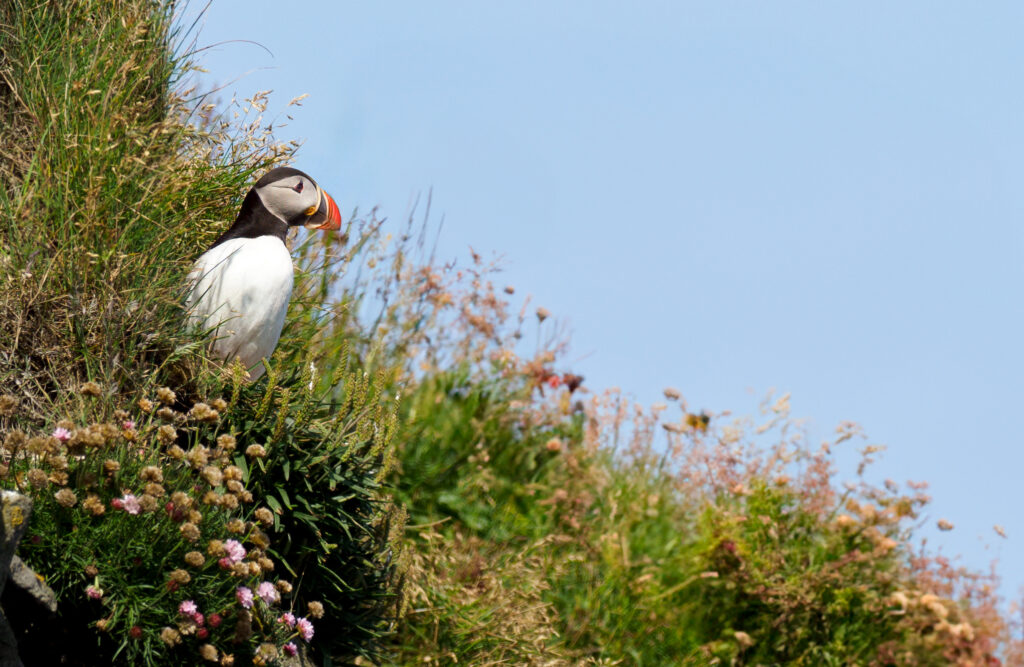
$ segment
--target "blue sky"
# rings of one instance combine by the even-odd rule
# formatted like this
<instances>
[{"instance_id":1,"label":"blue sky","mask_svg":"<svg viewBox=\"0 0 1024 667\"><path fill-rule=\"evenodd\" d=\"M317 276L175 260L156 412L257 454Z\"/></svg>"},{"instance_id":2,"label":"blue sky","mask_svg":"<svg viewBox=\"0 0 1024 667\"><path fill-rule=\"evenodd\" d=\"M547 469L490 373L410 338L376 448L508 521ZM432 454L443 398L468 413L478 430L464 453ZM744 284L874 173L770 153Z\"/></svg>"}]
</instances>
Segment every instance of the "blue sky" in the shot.
<instances>
[{"instance_id":1,"label":"blue sky","mask_svg":"<svg viewBox=\"0 0 1024 667\"><path fill-rule=\"evenodd\" d=\"M1024 41L1024 6L1019 3L635 2L280 2L215 0L206 15L199 44L251 39L269 50L236 41L203 52L208 84L232 82L224 93L274 89L270 112L302 93L311 95L279 137L305 140L297 162L335 196L344 212L377 206L398 225L416 196L432 188L434 213L444 215L441 255L465 257L467 246L507 257L504 279L571 327L573 368L595 389L618 385L645 403L659 400L663 386L679 386L692 407L751 414L768 389L791 392L794 415L808 417L815 441L827 437L839 420L854 420L889 450L877 467L878 478L928 480L935 500L923 531L931 545L979 570L998 557L1008 597L1024 582L1024 521L1019 510L1021 492L1024 307ZM940 534L931 527L939 517L954 522L956 530ZM1009 532L1005 541L991 530L998 522Z\"/></svg>"}]
</instances>

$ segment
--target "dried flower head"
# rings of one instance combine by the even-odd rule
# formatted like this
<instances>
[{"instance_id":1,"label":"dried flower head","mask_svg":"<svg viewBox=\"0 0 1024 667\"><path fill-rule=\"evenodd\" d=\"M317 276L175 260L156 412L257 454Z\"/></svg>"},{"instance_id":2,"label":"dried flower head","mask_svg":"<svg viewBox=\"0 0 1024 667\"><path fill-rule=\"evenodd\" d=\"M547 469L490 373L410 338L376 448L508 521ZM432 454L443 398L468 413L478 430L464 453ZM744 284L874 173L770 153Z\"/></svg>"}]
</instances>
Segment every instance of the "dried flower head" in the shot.
<instances>
[{"instance_id":1,"label":"dried flower head","mask_svg":"<svg viewBox=\"0 0 1024 667\"><path fill-rule=\"evenodd\" d=\"M27 479L32 486L36 488L44 488L48 483L48 475L42 470L38 468L31 468L27 474Z\"/></svg>"},{"instance_id":2,"label":"dried flower head","mask_svg":"<svg viewBox=\"0 0 1024 667\"><path fill-rule=\"evenodd\" d=\"M151 482L146 484L144 488L145 493L152 496L156 498L160 498L166 495L166 489L160 484Z\"/></svg>"},{"instance_id":3,"label":"dried flower head","mask_svg":"<svg viewBox=\"0 0 1024 667\"><path fill-rule=\"evenodd\" d=\"M185 454L184 450L179 446L175 444L169 447L167 451L168 456L175 460L180 461L184 460Z\"/></svg>"},{"instance_id":4,"label":"dried flower head","mask_svg":"<svg viewBox=\"0 0 1024 667\"><path fill-rule=\"evenodd\" d=\"M307 605L309 615L316 619L321 619L324 615L324 608L321 602L315 601L310 601Z\"/></svg>"},{"instance_id":5,"label":"dried flower head","mask_svg":"<svg viewBox=\"0 0 1024 667\"><path fill-rule=\"evenodd\" d=\"M232 451L236 448L237 442L234 436L227 434L220 435L217 440L217 446L226 451Z\"/></svg>"},{"instance_id":6,"label":"dried flower head","mask_svg":"<svg viewBox=\"0 0 1024 667\"><path fill-rule=\"evenodd\" d=\"M77 498L74 492L67 488L62 488L54 494L56 502L63 507L70 508L74 506L77 502Z\"/></svg>"},{"instance_id":7,"label":"dried flower head","mask_svg":"<svg viewBox=\"0 0 1024 667\"><path fill-rule=\"evenodd\" d=\"M170 581L172 581L180 585L185 585L191 582L191 575L184 569L177 568L177 569L172 570L169 576Z\"/></svg>"},{"instance_id":8,"label":"dried flower head","mask_svg":"<svg viewBox=\"0 0 1024 667\"><path fill-rule=\"evenodd\" d=\"M215 487L220 486L223 480L223 473L220 468L213 466L204 466L202 469L200 474L210 486Z\"/></svg>"},{"instance_id":9,"label":"dried flower head","mask_svg":"<svg viewBox=\"0 0 1024 667\"><path fill-rule=\"evenodd\" d=\"M292 592L293 588L292 584L285 580L279 580L276 584L279 591L284 595L290 594Z\"/></svg>"},{"instance_id":10,"label":"dried flower head","mask_svg":"<svg viewBox=\"0 0 1024 667\"><path fill-rule=\"evenodd\" d=\"M242 534L246 531L246 527L245 522L238 518L234 518L229 521L226 526L228 531L234 534ZM234 540L230 540L227 542L234 542Z\"/></svg>"},{"instance_id":11,"label":"dried flower head","mask_svg":"<svg viewBox=\"0 0 1024 667\"><path fill-rule=\"evenodd\" d=\"M267 507L260 507L255 510L254 515L257 520L264 525L269 526L273 524L273 514Z\"/></svg>"},{"instance_id":12,"label":"dried flower head","mask_svg":"<svg viewBox=\"0 0 1024 667\"><path fill-rule=\"evenodd\" d=\"M161 640L169 647L175 647L181 643L181 634L176 630L170 627L166 627L161 630L160 636Z\"/></svg>"},{"instance_id":13,"label":"dried flower head","mask_svg":"<svg viewBox=\"0 0 1024 667\"><path fill-rule=\"evenodd\" d=\"M247 447L245 452L248 457L255 458L264 458L266 455L266 450L264 446L258 444L254 444Z\"/></svg>"},{"instance_id":14,"label":"dried flower head","mask_svg":"<svg viewBox=\"0 0 1024 667\"><path fill-rule=\"evenodd\" d=\"M954 525L949 521L945 519L941 519L937 521L937 527L942 531L949 531L953 529Z\"/></svg>"},{"instance_id":15,"label":"dried flower head","mask_svg":"<svg viewBox=\"0 0 1024 667\"><path fill-rule=\"evenodd\" d=\"M175 422L182 418L182 416L172 408L164 406L158 409L156 412L157 417L162 420L170 422Z\"/></svg>"},{"instance_id":16,"label":"dried flower head","mask_svg":"<svg viewBox=\"0 0 1024 667\"><path fill-rule=\"evenodd\" d=\"M199 651L201 657L208 662L218 662L218 650L211 644L207 643L200 646Z\"/></svg>"},{"instance_id":17,"label":"dried flower head","mask_svg":"<svg viewBox=\"0 0 1024 667\"><path fill-rule=\"evenodd\" d=\"M159 401L166 405L172 405L177 399L175 392L165 386L157 390L157 397Z\"/></svg>"},{"instance_id":18,"label":"dried flower head","mask_svg":"<svg viewBox=\"0 0 1024 667\"><path fill-rule=\"evenodd\" d=\"M159 505L156 498L148 493L144 493L139 499L139 504L141 511L149 513L156 511Z\"/></svg>"},{"instance_id":19,"label":"dried flower head","mask_svg":"<svg viewBox=\"0 0 1024 667\"><path fill-rule=\"evenodd\" d=\"M266 556L263 556L258 558L256 562L260 566L261 573L268 573L273 571L275 567L274 562Z\"/></svg>"},{"instance_id":20,"label":"dried flower head","mask_svg":"<svg viewBox=\"0 0 1024 667\"><path fill-rule=\"evenodd\" d=\"M191 522L184 522L179 528L182 537L191 543L197 542L201 536L198 526Z\"/></svg>"},{"instance_id":21,"label":"dried flower head","mask_svg":"<svg viewBox=\"0 0 1024 667\"><path fill-rule=\"evenodd\" d=\"M106 509L104 504L98 496L94 494L90 494L83 502L82 508L93 516L100 516L104 514Z\"/></svg>"},{"instance_id":22,"label":"dried flower head","mask_svg":"<svg viewBox=\"0 0 1024 667\"><path fill-rule=\"evenodd\" d=\"M156 482L158 483L163 482L163 471L157 466L145 466L140 470L139 477L144 481Z\"/></svg>"},{"instance_id":23,"label":"dried flower head","mask_svg":"<svg viewBox=\"0 0 1024 667\"><path fill-rule=\"evenodd\" d=\"M175 442L177 436L177 432L175 427L166 423L165 425L160 426L157 432L157 436L161 443L167 445Z\"/></svg>"},{"instance_id":24,"label":"dried flower head","mask_svg":"<svg viewBox=\"0 0 1024 667\"><path fill-rule=\"evenodd\" d=\"M243 491L244 487L241 482L232 479L226 481L226 487L229 492L237 494Z\"/></svg>"},{"instance_id":25,"label":"dried flower head","mask_svg":"<svg viewBox=\"0 0 1024 667\"><path fill-rule=\"evenodd\" d=\"M539 307L536 311L536 316L539 322L543 322L545 320L550 317L550 311L543 307Z\"/></svg>"},{"instance_id":26,"label":"dried flower head","mask_svg":"<svg viewBox=\"0 0 1024 667\"><path fill-rule=\"evenodd\" d=\"M15 416L20 403L19 397L9 394L0 395L0 417L7 417L7 418Z\"/></svg>"},{"instance_id":27,"label":"dried flower head","mask_svg":"<svg viewBox=\"0 0 1024 667\"><path fill-rule=\"evenodd\" d=\"M224 412L228 406L227 402L221 398L217 398L212 400L210 404L216 410L220 412Z\"/></svg>"},{"instance_id":28,"label":"dried flower head","mask_svg":"<svg viewBox=\"0 0 1024 667\"><path fill-rule=\"evenodd\" d=\"M189 551L184 556L185 562L189 565L196 568L202 567L205 563L205 558L201 552L197 551Z\"/></svg>"},{"instance_id":29,"label":"dried flower head","mask_svg":"<svg viewBox=\"0 0 1024 667\"><path fill-rule=\"evenodd\" d=\"M202 402L199 402L194 405L188 414L190 418L204 422L213 422L220 418L217 410Z\"/></svg>"},{"instance_id":30,"label":"dried flower head","mask_svg":"<svg viewBox=\"0 0 1024 667\"><path fill-rule=\"evenodd\" d=\"M148 399L144 398L140 398L137 403L138 408L144 413L151 413L155 406L152 401Z\"/></svg>"},{"instance_id":31,"label":"dried flower head","mask_svg":"<svg viewBox=\"0 0 1024 667\"><path fill-rule=\"evenodd\" d=\"M103 466L104 473L109 476L116 474L120 469L120 462L113 459L108 459L104 461Z\"/></svg>"},{"instance_id":32,"label":"dried flower head","mask_svg":"<svg viewBox=\"0 0 1024 667\"><path fill-rule=\"evenodd\" d=\"M237 509L239 502L236 495L228 493L226 493L220 496L219 503L221 507L229 511Z\"/></svg>"},{"instance_id":33,"label":"dried flower head","mask_svg":"<svg viewBox=\"0 0 1024 667\"><path fill-rule=\"evenodd\" d=\"M196 445L189 450L186 457L190 465L194 468L200 468L206 465L208 461L209 454L207 448Z\"/></svg>"},{"instance_id":34,"label":"dried flower head","mask_svg":"<svg viewBox=\"0 0 1024 667\"><path fill-rule=\"evenodd\" d=\"M96 397L100 396L102 390L99 384L95 382L90 381L81 385L79 390L81 394L85 396Z\"/></svg>"}]
</instances>

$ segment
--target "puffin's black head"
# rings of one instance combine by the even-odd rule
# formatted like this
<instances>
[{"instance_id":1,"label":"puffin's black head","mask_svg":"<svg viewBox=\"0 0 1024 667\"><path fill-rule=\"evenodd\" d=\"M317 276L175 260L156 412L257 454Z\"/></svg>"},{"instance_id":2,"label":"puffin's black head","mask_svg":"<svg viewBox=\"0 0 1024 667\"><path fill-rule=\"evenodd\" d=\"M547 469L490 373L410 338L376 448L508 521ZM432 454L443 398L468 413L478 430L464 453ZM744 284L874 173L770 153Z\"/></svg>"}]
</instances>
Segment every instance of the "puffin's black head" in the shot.
<instances>
[{"instance_id":1,"label":"puffin's black head","mask_svg":"<svg viewBox=\"0 0 1024 667\"><path fill-rule=\"evenodd\" d=\"M258 238L264 236L274 236L285 242L289 227L303 225L310 229L329 230L339 230L342 221L337 204L314 180L302 171L288 167L278 167L264 174L246 195L234 223L216 240L211 248L234 238Z\"/></svg>"},{"instance_id":2,"label":"puffin's black head","mask_svg":"<svg viewBox=\"0 0 1024 667\"><path fill-rule=\"evenodd\" d=\"M335 230L340 229L341 219L339 210L333 199L317 185L315 181L302 171L289 167L279 167L269 171L258 180L249 194L254 194L270 213L290 226L303 225L310 229ZM242 208L251 201L248 194Z\"/></svg>"}]
</instances>

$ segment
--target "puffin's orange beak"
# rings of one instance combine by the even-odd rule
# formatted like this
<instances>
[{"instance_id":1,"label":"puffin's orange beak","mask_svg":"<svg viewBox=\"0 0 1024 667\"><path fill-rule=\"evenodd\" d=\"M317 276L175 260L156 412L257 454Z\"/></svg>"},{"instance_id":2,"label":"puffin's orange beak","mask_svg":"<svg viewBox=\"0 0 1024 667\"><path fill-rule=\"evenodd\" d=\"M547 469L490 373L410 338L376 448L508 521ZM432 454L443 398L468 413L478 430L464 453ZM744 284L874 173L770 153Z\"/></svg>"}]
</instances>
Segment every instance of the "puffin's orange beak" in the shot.
<instances>
[{"instance_id":1,"label":"puffin's orange beak","mask_svg":"<svg viewBox=\"0 0 1024 667\"><path fill-rule=\"evenodd\" d=\"M320 190L321 197L319 206L313 213L304 225L307 229L324 230L339 230L342 222L339 209L332 197L324 191Z\"/></svg>"}]
</instances>

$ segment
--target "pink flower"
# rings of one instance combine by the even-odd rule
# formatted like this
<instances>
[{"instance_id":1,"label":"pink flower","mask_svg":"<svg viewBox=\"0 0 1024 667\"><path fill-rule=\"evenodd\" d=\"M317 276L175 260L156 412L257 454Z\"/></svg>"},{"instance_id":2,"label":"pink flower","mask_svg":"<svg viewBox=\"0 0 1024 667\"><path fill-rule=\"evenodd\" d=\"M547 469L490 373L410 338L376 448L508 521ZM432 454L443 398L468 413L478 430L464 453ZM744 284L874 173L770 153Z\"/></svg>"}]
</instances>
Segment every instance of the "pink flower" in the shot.
<instances>
[{"instance_id":1,"label":"pink flower","mask_svg":"<svg viewBox=\"0 0 1024 667\"><path fill-rule=\"evenodd\" d=\"M121 500L122 501L124 510L130 514L137 515L142 510L138 499L135 495L128 493L123 496Z\"/></svg>"},{"instance_id":2,"label":"pink flower","mask_svg":"<svg viewBox=\"0 0 1024 667\"><path fill-rule=\"evenodd\" d=\"M193 616L197 611L197 606L193 600L187 600L180 603L178 608L179 614L187 616Z\"/></svg>"},{"instance_id":3,"label":"pink flower","mask_svg":"<svg viewBox=\"0 0 1024 667\"><path fill-rule=\"evenodd\" d=\"M51 436L63 442L67 442L71 437L71 433L68 429L61 427L56 427Z\"/></svg>"},{"instance_id":4,"label":"pink flower","mask_svg":"<svg viewBox=\"0 0 1024 667\"><path fill-rule=\"evenodd\" d=\"M218 563L221 569L228 570L232 569L233 564L231 559L227 557L223 557L218 560Z\"/></svg>"},{"instance_id":5,"label":"pink flower","mask_svg":"<svg viewBox=\"0 0 1024 667\"><path fill-rule=\"evenodd\" d=\"M236 590L236 597L240 605L244 608L248 609L252 607L253 603L253 595L251 590L246 587L238 587Z\"/></svg>"},{"instance_id":6,"label":"pink flower","mask_svg":"<svg viewBox=\"0 0 1024 667\"><path fill-rule=\"evenodd\" d=\"M296 626L300 635L307 643L312 639L314 632L313 624L309 620L304 617L301 617L296 620Z\"/></svg>"},{"instance_id":7,"label":"pink flower","mask_svg":"<svg viewBox=\"0 0 1024 667\"><path fill-rule=\"evenodd\" d=\"M296 617L290 612L286 612L278 619L281 623L285 624L287 627L292 628L295 626L296 621Z\"/></svg>"},{"instance_id":8,"label":"pink flower","mask_svg":"<svg viewBox=\"0 0 1024 667\"><path fill-rule=\"evenodd\" d=\"M239 563L246 555L246 551L242 544L236 540L230 539L224 542L224 547L231 564Z\"/></svg>"},{"instance_id":9,"label":"pink flower","mask_svg":"<svg viewBox=\"0 0 1024 667\"><path fill-rule=\"evenodd\" d=\"M270 582L264 581L257 588L256 594L267 604L269 605L279 600L280 596L274 585Z\"/></svg>"},{"instance_id":10,"label":"pink flower","mask_svg":"<svg viewBox=\"0 0 1024 667\"><path fill-rule=\"evenodd\" d=\"M219 614L215 613L209 617L209 622L211 627L215 628L219 627L222 622L222 618Z\"/></svg>"},{"instance_id":11,"label":"pink flower","mask_svg":"<svg viewBox=\"0 0 1024 667\"><path fill-rule=\"evenodd\" d=\"M285 653L289 656L297 656L297 646L292 642L288 642L282 647Z\"/></svg>"},{"instance_id":12,"label":"pink flower","mask_svg":"<svg viewBox=\"0 0 1024 667\"><path fill-rule=\"evenodd\" d=\"M93 585L91 585L86 588L86 593L89 598L95 600L101 599L103 595L103 590Z\"/></svg>"},{"instance_id":13,"label":"pink flower","mask_svg":"<svg viewBox=\"0 0 1024 667\"><path fill-rule=\"evenodd\" d=\"M133 420L127 420L122 423L123 430L132 430L136 428L136 424Z\"/></svg>"},{"instance_id":14,"label":"pink flower","mask_svg":"<svg viewBox=\"0 0 1024 667\"><path fill-rule=\"evenodd\" d=\"M124 502L120 498L112 499L111 504L112 507L117 510L121 510L124 509Z\"/></svg>"},{"instance_id":15,"label":"pink flower","mask_svg":"<svg viewBox=\"0 0 1024 667\"><path fill-rule=\"evenodd\" d=\"M192 613L192 619L197 626L204 626L205 618L203 614L198 612Z\"/></svg>"}]
</instances>

